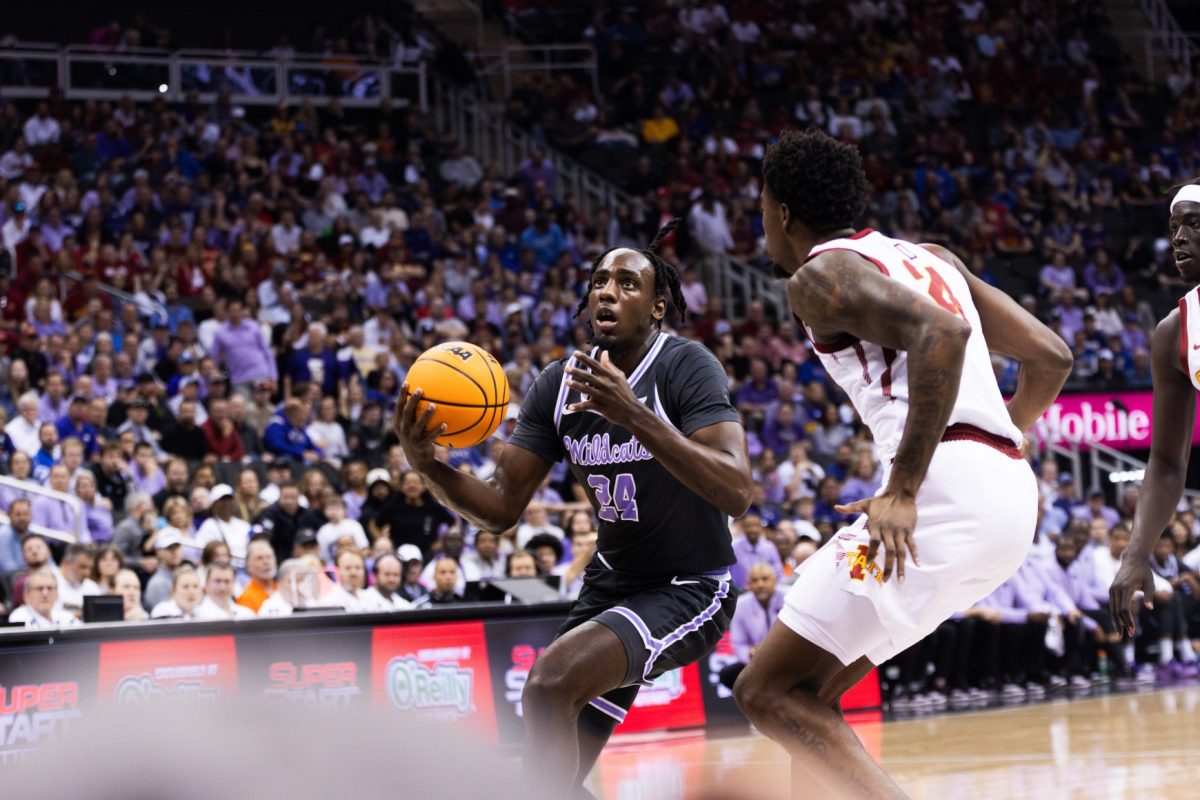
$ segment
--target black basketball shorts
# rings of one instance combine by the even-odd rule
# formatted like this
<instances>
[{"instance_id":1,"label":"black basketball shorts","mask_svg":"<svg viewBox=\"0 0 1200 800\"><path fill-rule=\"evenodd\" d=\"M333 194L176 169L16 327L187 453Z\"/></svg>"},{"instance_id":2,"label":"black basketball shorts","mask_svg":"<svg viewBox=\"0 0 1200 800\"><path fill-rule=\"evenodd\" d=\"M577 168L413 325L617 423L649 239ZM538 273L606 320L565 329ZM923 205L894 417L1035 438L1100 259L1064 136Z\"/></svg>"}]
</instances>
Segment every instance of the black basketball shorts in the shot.
<instances>
[{"instance_id":1,"label":"black basketball shorts","mask_svg":"<svg viewBox=\"0 0 1200 800\"><path fill-rule=\"evenodd\" d=\"M578 599L559 631L559 637L587 621L595 621L611 629L624 645L628 661L626 674L621 687L591 702L592 707L621 722L641 687L660 675L699 660L713 649L727 631L736 606L737 591L726 572L655 577L651 579L610 570L597 556L588 567L584 584Z\"/></svg>"}]
</instances>

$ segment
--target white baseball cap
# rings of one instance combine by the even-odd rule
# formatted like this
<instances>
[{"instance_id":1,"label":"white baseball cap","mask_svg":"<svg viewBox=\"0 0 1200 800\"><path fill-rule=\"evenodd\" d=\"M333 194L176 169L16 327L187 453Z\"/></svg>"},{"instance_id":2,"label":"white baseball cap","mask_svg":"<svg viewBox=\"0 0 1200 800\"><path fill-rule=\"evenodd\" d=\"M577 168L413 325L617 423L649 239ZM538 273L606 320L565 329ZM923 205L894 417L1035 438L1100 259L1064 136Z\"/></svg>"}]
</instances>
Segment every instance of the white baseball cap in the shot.
<instances>
[{"instance_id":1,"label":"white baseball cap","mask_svg":"<svg viewBox=\"0 0 1200 800\"><path fill-rule=\"evenodd\" d=\"M415 560L420 561L424 560L420 548L412 544L403 544L398 547L396 553L397 557L404 563Z\"/></svg>"},{"instance_id":2,"label":"white baseball cap","mask_svg":"<svg viewBox=\"0 0 1200 800\"><path fill-rule=\"evenodd\" d=\"M214 486L210 493L210 502L214 503L221 499L225 498L234 497L234 490L228 484L219 484Z\"/></svg>"}]
</instances>

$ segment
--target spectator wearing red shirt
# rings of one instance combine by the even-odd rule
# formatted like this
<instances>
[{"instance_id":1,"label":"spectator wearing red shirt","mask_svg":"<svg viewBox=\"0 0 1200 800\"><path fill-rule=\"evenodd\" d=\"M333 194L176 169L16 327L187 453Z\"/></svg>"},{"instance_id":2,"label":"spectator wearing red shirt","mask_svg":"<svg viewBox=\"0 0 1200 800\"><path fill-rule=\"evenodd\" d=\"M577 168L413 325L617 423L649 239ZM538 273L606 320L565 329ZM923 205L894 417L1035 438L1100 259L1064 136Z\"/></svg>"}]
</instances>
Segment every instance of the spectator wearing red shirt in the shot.
<instances>
[{"instance_id":1,"label":"spectator wearing red shirt","mask_svg":"<svg viewBox=\"0 0 1200 800\"><path fill-rule=\"evenodd\" d=\"M207 461L240 462L246 455L242 439L229 415L228 401L221 399L212 399L208 411L209 417L201 427L203 431L209 452L205 459Z\"/></svg>"}]
</instances>

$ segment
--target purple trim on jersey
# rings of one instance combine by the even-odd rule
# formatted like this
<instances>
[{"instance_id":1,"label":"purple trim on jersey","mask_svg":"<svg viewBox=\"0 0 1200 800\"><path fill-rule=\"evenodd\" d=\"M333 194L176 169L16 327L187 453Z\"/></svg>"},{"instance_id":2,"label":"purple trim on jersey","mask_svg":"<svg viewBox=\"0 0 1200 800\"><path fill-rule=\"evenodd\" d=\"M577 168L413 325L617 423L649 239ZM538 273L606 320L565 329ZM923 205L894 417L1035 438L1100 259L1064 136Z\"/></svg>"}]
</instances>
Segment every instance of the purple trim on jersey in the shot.
<instances>
[{"instance_id":1,"label":"purple trim on jersey","mask_svg":"<svg viewBox=\"0 0 1200 800\"><path fill-rule=\"evenodd\" d=\"M662 652L680 640L689 633L698 631L702 625L713 618L721 606L721 602L728 594L728 582L721 581L710 605L699 615L673 631L657 644L658 648L657 652L653 652L644 670L643 679L649 674L655 662Z\"/></svg>"},{"instance_id":2,"label":"purple trim on jersey","mask_svg":"<svg viewBox=\"0 0 1200 800\"><path fill-rule=\"evenodd\" d=\"M623 617L632 624L642 640L645 648L653 654L654 650L652 643L656 642L644 621L635 613L623 607L617 606L608 610Z\"/></svg>"},{"instance_id":3,"label":"purple trim on jersey","mask_svg":"<svg viewBox=\"0 0 1200 800\"><path fill-rule=\"evenodd\" d=\"M588 704L619 722L623 722L626 716L627 711L619 706L606 700L600 696L590 701Z\"/></svg>"},{"instance_id":4,"label":"purple trim on jersey","mask_svg":"<svg viewBox=\"0 0 1200 800\"><path fill-rule=\"evenodd\" d=\"M688 622L671 631L667 636L660 640L653 637L647 625L637 614L626 608L619 606L609 609L628 620L635 628L650 654L643 671L643 681L651 671L657 659L664 651L690 633L699 630L703 625L714 617L721 605L721 601L728 596L728 582L720 581L712 602L698 615Z\"/></svg>"},{"instance_id":5,"label":"purple trim on jersey","mask_svg":"<svg viewBox=\"0 0 1200 800\"><path fill-rule=\"evenodd\" d=\"M560 388L557 396L554 417L554 423L556 431L560 429L560 423L566 397L568 391L567 384L567 376L565 371L566 367L573 367L575 360L573 355L567 362L564 368L564 372L560 384Z\"/></svg>"},{"instance_id":6,"label":"purple trim on jersey","mask_svg":"<svg viewBox=\"0 0 1200 800\"><path fill-rule=\"evenodd\" d=\"M660 332L655 342L642 361L628 379L628 384L632 387L637 383L649 368L670 335Z\"/></svg>"}]
</instances>

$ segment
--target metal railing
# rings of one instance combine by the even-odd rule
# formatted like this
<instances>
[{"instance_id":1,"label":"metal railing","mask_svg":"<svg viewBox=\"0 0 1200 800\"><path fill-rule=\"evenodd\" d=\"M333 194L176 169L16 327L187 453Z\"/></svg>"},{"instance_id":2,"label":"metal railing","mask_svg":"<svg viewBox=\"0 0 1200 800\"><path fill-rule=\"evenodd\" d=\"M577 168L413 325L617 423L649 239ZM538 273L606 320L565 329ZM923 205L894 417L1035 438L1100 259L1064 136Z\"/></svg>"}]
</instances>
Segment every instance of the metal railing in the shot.
<instances>
[{"instance_id":1,"label":"metal railing","mask_svg":"<svg viewBox=\"0 0 1200 800\"><path fill-rule=\"evenodd\" d=\"M594 47L589 44L546 44L542 45L509 45L498 51L482 52L476 55L478 74L486 79L496 74L500 76L505 99L511 95L517 75L531 73L545 73L582 72L586 75L594 96L599 97L598 58Z\"/></svg>"},{"instance_id":2,"label":"metal railing","mask_svg":"<svg viewBox=\"0 0 1200 800\"><path fill-rule=\"evenodd\" d=\"M82 503L78 497L51 489L29 481L24 481L8 476L0 476L0 485L16 489L28 495L35 495L64 501L71 508L75 517L75 530L71 532L52 530L37 524L30 524L30 531L39 535L69 543L88 539L86 532L86 517L83 510ZM0 521L7 523L9 519L7 513L0 513Z\"/></svg>"},{"instance_id":3,"label":"metal railing","mask_svg":"<svg viewBox=\"0 0 1200 800\"><path fill-rule=\"evenodd\" d=\"M50 89L60 88L67 99L118 100L125 96L144 103L160 96L177 101L194 92L200 102L212 103L222 91L229 91L231 102L242 105L269 106L306 100L317 106L328 105L335 97L346 107L371 108L388 98L398 105L415 105L423 111L428 109L427 64L398 65L390 61L365 59L346 54L288 54L280 57L240 51L190 50L168 51L140 48L119 52L103 52L88 46L57 47L21 42L0 52L0 85L6 98L44 99Z\"/></svg>"},{"instance_id":4,"label":"metal railing","mask_svg":"<svg viewBox=\"0 0 1200 800\"><path fill-rule=\"evenodd\" d=\"M131 304L138 308L140 317L149 317L155 315L160 315L165 319L168 315L167 306L145 293L140 297L108 284L97 282L97 286L101 292L122 304ZM70 280L81 282L88 280L88 276L74 271L63 271L63 276Z\"/></svg>"},{"instance_id":5,"label":"metal railing","mask_svg":"<svg viewBox=\"0 0 1200 800\"><path fill-rule=\"evenodd\" d=\"M644 210L642 201L627 194L600 175L588 169L560 151L555 151L509 122L502 108L484 102L473 92L457 89L435 77L431 79L432 110L435 126L441 131L451 133L483 163L496 163L502 174L513 175L536 147L542 147L555 167L555 186L551 187L558 197L571 197L582 214L590 218L602 209L614 214L618 204L627 204L632 211ZM718 254L715 259L717 266L715 293L724 299L727 312L743 312L751 300L760 298L777 319L785 319L788 312L785 295L779 282L761 268L732 258L725 254Z\"/></svg>"},{"instance_id":6,"label":"metal railing","mask_svg":"<svg viewBox=\"0 0 1200 800\"><path fill-rule=\"evenodd\" d=\"M471 0L414 0L413 7L416 12L432 20L445 20L448 16L461 15L469 16L474 33L474 45L476 49L482 49L484 42L484 17L481 6ZM385 30L390 30L390 26L385 24Z\"/></svg>"},{"instance_id":7,"label":"metal railing","mask_svg":"<svg viewBox=\"0 0 1200 800\"><path fill-rule=\"evenodd\" d=\"M1085 471L1084 449L1088 450L1086 471L1089 479L1086 488L1103 487L1107 484L1113 484L1118 505L1123 504L1126 488L1130 485L1139 485L1144 477L1146 463L1125 453L1102 444L1073 442L1066 444L1046 442L1042 445L1044 454L1056 456L1069 463L1078 497L1084 497L1085 488L1081 481ZM1200 498L1200 491L1185 489L1182 495L1189 499Z\"/></svg>"},{"instance_id":8,"label":"metal railing","mask_svg":"<svg viewBox=\"0 0 1200 800\"><path fill-rule=\"evenodd\" d=\"M1155 66L1156 56L1163 55L1173 61L1185 61L1190 64L1200 51L1191 34L1182 30L1174 15L1164 0L1141 0L1141 9L1151 28L1145 39L1146 77L1148 81L1155 82Z\"/></svg>"}]
</instances>

